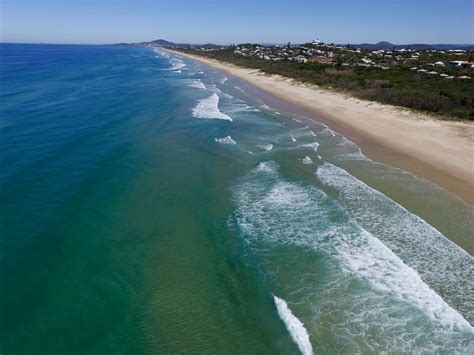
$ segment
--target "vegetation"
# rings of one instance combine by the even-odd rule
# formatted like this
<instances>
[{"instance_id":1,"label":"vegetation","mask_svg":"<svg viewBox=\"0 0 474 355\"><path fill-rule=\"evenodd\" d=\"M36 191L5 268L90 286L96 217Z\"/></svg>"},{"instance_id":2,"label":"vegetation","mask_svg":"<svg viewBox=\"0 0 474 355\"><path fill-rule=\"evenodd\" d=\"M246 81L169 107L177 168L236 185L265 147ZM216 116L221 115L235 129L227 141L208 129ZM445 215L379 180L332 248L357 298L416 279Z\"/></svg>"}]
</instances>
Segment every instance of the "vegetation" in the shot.
<instances>
[{"instance_id":1,"label":"vegetation","mask_svg":"<svg viewBox=\"0 0 474 355\"><path fill-rule=\"evenodd\" d=\"M302 82L310 83L348 93L362 99L366 99L405 107L417 110L439 114L441 119L449 119L474 120L474 79L458 79L463 75L472 76L474 69L451 68L447 66L429 69L455 76L454 80L436 75L421 74L410 68L414 66L420 68L428 62L432 63L440 60L446 63L451 60L473 60L472 52L466 53L464 58L450 54L426 52L421 53L415 64L409 60L400 61L390 60L390 56L385 56L380 59L377 66L357 66L358 61L369 52L337 51L331 64L322 64L309 62L299 63L295 61L283 60L276 61L260 59L254 56L246 56L236 55L233 47L211 51L185 50L191 53L224 61L243 67L259 69L268 74L276 74L295 79Z\"/></svg>"}]
</instances>

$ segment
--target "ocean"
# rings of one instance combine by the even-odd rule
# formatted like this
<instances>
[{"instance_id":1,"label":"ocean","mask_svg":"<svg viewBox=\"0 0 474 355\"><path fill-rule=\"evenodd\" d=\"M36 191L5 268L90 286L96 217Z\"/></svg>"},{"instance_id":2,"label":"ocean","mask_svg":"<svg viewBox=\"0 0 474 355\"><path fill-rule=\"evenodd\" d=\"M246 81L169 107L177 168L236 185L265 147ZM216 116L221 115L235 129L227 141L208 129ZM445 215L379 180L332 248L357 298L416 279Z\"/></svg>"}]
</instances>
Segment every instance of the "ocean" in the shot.
<instances>
[{"instance_id":1,"label":"ocean","mask_svg":"<svg viewBox=\"0 0 474 355\"><path fill-rule=\"evenodd\" d=\"M182 353L289 354L378 353L474 353L474 230L473 207L450 193L407 172L368 159L352 141L243 82L191 60L159 49L119 46L1 44L0 79L0 283L0 353L5 354L165 354Z\"/></svg>"}]
</instances>

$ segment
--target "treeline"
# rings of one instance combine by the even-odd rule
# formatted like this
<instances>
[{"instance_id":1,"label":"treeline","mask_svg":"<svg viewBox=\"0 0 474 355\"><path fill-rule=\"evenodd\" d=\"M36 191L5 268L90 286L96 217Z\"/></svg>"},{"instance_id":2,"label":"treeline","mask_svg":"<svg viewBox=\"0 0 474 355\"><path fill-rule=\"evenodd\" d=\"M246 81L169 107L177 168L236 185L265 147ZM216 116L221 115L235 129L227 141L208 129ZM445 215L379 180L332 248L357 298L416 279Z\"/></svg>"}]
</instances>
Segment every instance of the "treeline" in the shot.
<instances>
[{"instance_id":1,"label":"treeline","mask_svg":"<svg viewBox=\"0 0 474 355\"><path fill-rule=\"evenodd\" d=\"M192 53L195 54L229 62L239 66L258 69L268 74L276 74L295 79L302 82L314 84L348 93L359 98L406 107L417 110L439 114L441 119L449 119L474 120L474 79L446 79L442 77L415 73L406 65L400 65L392 66L387 70L371 67L352 67L342 66L342 62L337 62L333 65L310 63L299 63L287 61L273 61L263 60L253 57L246 57L234 55L232 49L205 52L197 51ZM462 70L446 68L446 72L457 76L464 75L472 75L473 69L466 69Z\"/></svg>"}]
</instances>

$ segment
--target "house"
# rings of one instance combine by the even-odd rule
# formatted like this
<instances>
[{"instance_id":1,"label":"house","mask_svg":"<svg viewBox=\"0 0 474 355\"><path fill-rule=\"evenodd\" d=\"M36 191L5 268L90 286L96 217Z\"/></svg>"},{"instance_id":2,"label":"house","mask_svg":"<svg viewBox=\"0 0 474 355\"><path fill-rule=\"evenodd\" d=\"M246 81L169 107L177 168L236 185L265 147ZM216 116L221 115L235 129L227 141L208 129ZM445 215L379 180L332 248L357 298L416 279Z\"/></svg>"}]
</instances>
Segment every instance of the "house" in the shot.
<instances>
[{"instance_id":1,"label":"house","mask_svg":"<svg viewBox=\"0 0 474 355\"><path fill-rule=\"evenodd\" d=\"M461 67L462 68L470 68L474 67L474 62L460 61L450 61L449 64L450 67L457 68Z\"/></svg>"},{"instance_id":2,"label":"house","mask_svg":"<svg viewBox=\"0 0 474 355\"><path fill-rule=\"evenodd\" d=\"M448 64L449 66L453 68L461 66L460 65L461 61L450 61Z\"/></svg>"}]
</instances>

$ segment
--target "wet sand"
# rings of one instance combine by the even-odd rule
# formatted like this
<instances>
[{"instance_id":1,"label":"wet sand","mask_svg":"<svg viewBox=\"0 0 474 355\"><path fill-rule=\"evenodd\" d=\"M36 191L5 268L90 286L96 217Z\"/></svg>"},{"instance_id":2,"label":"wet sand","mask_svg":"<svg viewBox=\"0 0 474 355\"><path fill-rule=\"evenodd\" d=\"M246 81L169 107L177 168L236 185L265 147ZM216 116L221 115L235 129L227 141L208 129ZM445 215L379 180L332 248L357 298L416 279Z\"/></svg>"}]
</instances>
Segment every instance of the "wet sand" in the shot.
<instances>
[{"instance_id":1,"label":"wet sand","mask_svg":"<svg viewBox=\"0 0 474 355\"><path fill-rule=\"evenodd\" d=\"M271 76L255 70L238 67L234 65L203 57L175 52L179 54L199 61L213 68L220 69L231 75L239 78L279 99L299 107L304 114L325 124L335 131L342 134L360 146L364 154L374 160L404 169L416 175L427 179L439 186L457 195L469 204L474 205L474 124L470 122L442 121L433 116L398 107L358 99L341 94L321 89L316 86L298 83L291 79L275 75Z\"/></svg>"}]
</instances>

